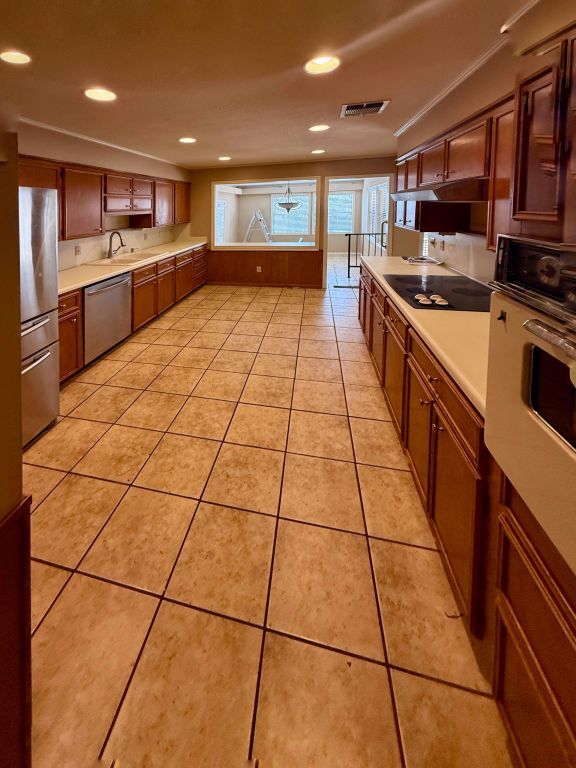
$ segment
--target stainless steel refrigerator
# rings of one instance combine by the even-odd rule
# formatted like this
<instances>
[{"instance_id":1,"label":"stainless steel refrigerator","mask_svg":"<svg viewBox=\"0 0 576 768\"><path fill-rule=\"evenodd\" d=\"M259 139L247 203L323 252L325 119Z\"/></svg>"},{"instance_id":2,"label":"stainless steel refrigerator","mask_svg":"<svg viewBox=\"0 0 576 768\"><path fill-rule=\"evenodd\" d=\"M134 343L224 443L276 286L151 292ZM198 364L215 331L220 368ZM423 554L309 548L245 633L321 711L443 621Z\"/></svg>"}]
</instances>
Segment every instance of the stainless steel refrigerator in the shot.
<instances>
[{"instance_id":1,"label":"stainless steel refrigerator","mask_svg":"<svg viewBox=\"0 0 576 768\"><path fill-rule=\"evenodd\" d=\"M57 419L59 405L59 376L58 303L58 206L56 190L19 187L20 248L21 340L22 375L22 439L24 446Z\"/></svg>"}]
</instances>

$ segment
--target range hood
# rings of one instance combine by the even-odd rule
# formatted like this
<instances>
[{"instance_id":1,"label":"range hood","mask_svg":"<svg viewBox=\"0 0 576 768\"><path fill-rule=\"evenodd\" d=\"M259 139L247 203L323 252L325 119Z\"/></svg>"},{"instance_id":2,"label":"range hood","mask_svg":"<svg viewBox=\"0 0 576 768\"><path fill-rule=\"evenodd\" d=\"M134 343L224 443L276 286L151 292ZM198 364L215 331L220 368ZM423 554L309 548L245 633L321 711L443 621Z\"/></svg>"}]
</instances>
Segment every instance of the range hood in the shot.
<instances>
[{"instance_id":1,"label":"range hood","mask_svg":"<svg viewBox=\"0 0 576 768\"><path fill-rule=\"evenodd\" d=\"M422 188L390 193L394 201L426 201L449 202L459 202L466 203L488 201L488 177L473 179L457 180L428 185Z\"/></svg>"}]
</instances>

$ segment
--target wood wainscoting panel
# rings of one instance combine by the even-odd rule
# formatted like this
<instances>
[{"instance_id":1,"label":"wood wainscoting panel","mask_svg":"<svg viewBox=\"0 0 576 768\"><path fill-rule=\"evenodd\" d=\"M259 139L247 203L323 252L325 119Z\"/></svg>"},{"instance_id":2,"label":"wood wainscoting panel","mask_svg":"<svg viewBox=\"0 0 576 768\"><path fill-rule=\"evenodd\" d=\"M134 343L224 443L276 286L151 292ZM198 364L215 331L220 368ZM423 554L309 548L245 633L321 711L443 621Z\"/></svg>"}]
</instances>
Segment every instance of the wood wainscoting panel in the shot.
<instances>
[{"instance_id":1,"label":"wood wainscoting panel","mask_svg":"<svg viewBox=\"0 0 576 768\"><path fill-rule=\"evenodd\" d=\"M323 251L285 251L279 250L233 251L218 250L208 252L208 282L239 285L286 286L322 288L323 258ZM261 272L257 271L257 266L261 266Z\"/></svg>"}]
</instances>

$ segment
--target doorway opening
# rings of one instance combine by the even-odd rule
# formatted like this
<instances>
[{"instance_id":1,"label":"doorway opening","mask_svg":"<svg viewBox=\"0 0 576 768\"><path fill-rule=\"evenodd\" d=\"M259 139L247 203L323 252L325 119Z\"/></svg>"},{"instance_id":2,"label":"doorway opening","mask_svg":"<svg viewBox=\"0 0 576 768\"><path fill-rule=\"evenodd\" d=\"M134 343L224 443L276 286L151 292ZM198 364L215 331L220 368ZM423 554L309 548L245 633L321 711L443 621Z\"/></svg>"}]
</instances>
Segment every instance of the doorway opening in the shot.
<instances>
[{"instance_id":1,"label":"doorway opening","mask_svg":"<svg viewBox=\"0 0 576 768\"><path fill-rule=\"evenodd\" d=\"M327 186L327 207L325 240L327 257L327 286L353 288L357 286L361 256L377 256L386 255L388 246L390 196L391 176L371 176L365 177L329 178Z\"/></svg>"}]
</instances>

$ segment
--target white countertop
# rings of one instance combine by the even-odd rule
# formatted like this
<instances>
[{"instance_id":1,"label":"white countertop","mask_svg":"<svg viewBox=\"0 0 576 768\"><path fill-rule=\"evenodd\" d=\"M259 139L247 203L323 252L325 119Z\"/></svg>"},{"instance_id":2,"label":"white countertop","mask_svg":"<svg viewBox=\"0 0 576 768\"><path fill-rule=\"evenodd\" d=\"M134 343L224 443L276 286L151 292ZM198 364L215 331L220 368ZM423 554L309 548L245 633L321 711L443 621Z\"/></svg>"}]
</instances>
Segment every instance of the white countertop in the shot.
<instances>
[{"instance_id":1,"label":"white countertop","mask_svg":"<svg viewBox=\"0 0 576 768\"><path fill-rule=\"evenodd\" d=\"M150 252L150 258L140 259L136 264L126 264L110 263L104 258L101 265L93 263L80 265L69 269L63 270L58 273L58 295L99 282L113 276L130 272L163 259L206 244L206 238L197 237L182 241L176 241L139 250L133 255L142 256ZM128 257L131 253L124 253L122 255Z\"/></svg>"},{"instance_id":2,"label":"white countertop","mask_svg":"<svg viewBox=\"0 0 576 768\"><path fill-rule=\"evenodd\" d=\"M489 312L449 311L432 311L414 308L398 295L383 278L383 274L410 274L455 275L453 271L441 265L409 265L398 257L368 257L361 260L373 276L391 296L410 324L421 337L477 409L481 415L485 416L489 336L489 322L490 316Z\"/></svg>"}]
</instances>

